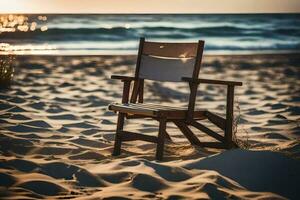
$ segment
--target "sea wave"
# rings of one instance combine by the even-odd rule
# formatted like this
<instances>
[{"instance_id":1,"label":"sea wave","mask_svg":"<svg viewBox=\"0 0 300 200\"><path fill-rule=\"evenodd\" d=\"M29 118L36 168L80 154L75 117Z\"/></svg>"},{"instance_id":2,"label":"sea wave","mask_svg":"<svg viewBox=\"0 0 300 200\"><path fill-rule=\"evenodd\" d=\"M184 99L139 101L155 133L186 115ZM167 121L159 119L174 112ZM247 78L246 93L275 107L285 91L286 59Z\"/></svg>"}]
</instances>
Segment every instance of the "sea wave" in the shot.
<instances>
[{"instance_id":1,"label":"sea wave","mask_svg":"<svg viewBox=\"0 0 300 200\"><path fill-rule=\"evenodd\" d=\"M19 45L36 47L40 45L50 44L60 51L93 50L130 50L136 49L138 45L137 42L139 37L145 37L150 40L161 41L196 41L200 39L206 40L206 50L223 50L227 51L242 50L300 50L300 15L291 14L281 15L263 15L48 15L48 20L42 24L37 26L34 30L5 32L0 30L1 43L10 44L10 48ZM31 14L29 19L34 20L36 16Z\"/></svg>"},{"instance_id":2,"label":"sea wave","mask_svg":"<svg viewBox=\"0 0 300 200\"><path fill-rule=\"evenodd\" d=\"M239 28L232 26L219 26L217 27L187 28L161 27L146 27L134 29L130 28L121 27L107 28L88 28L66 29L57 28L49 29L45 31L40 30L24 32L5 32L1 33L2 39L4 41L15 39L28 39L51 40L63 40L67 41L74 40L95 40L108 39L108 37L113 40L122 38L124 40L132 39L141 36L148 36L152 38L165 38L167 35L169 39L170 38L179 39L189 37L193 38L200 37L250 37L248 36L257 37L270 37L274 38L287 37L294 37L292 36L300 37L300 28L276 28L271 30L267 29L253 29Z\"/></svg>"}]
</instances>

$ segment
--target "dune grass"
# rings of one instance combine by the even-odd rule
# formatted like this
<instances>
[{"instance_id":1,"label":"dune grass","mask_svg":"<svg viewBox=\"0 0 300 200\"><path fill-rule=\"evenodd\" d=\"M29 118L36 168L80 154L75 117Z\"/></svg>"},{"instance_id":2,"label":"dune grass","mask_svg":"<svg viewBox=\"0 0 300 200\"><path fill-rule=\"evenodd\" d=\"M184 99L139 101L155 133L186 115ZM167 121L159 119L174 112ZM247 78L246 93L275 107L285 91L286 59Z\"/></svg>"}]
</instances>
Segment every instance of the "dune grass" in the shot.
<instances>
[{"instance_id":1,"label":"dune grass","mask_svg":"<svg viewBox=\"0 0 300 200\"><path fill-rule=\"evenodd\" d=\"M242 132L246 133L246 136L242 138L238 138L237 134L238 132L238 126L240 122L242 116L241 115L241 111L240 104L238 98L237 98L234 103L235 109L234 117L233 128L233 139L240 148L245 149L250 149L251 146L249 140L249 134L247 130L247 129L244 128L242 124L240 128Z\"/></svg>"}]
</instances>

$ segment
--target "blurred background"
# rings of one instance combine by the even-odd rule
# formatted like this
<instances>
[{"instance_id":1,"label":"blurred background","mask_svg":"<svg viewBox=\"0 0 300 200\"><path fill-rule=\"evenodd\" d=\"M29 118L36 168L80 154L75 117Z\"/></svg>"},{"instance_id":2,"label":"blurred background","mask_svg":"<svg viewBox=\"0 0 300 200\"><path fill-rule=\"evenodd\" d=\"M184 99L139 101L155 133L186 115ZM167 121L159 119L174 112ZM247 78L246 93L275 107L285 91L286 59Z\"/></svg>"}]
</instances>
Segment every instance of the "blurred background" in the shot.
<instances>
[{"instance_id":1,"label":"blurred background","mask_svg":"<svg viewBox=\"0 0 300 200\"><path fill-rule=\"evenodd\" d=\"M195 41L203 38L206 42L206 54L238 54L261 53L282 53L299 52L300 48L300 14L49 14L45 15L35 14L2 14L0 17L0 54L50 54L69 55L136 54L139 37L145 37L150 40L159 41L176 41L180 42Z\"/></svg>"}]
</instances>

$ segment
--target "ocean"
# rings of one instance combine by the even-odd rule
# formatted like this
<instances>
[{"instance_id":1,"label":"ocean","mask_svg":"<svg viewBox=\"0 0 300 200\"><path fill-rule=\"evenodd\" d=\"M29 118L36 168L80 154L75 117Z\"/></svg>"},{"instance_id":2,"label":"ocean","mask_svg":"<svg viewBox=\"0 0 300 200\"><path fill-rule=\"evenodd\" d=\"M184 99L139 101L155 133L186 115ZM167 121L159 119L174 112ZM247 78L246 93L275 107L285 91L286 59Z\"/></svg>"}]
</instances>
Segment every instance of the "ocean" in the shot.
<instances>
[{"instance_id":1,"label":"ocean","mask_svg":"<svg viewBox=\"0 0 300 200\"><path fill-rule=\"evenodd\" d=\"M71 55L135 54L137 50L139 37L144 37L148 40L157 41L184 42L195 42L198 40L205 40L206 44L205 49L205 53L210 54L237 54L279 52L300 52L300 14L171 14L96 14L91 15L87 14L78 14L16 15L8 15L0 15L0 54L5 54L9 53L18 54L38 54Z\"/></svg>"}]
</instances>

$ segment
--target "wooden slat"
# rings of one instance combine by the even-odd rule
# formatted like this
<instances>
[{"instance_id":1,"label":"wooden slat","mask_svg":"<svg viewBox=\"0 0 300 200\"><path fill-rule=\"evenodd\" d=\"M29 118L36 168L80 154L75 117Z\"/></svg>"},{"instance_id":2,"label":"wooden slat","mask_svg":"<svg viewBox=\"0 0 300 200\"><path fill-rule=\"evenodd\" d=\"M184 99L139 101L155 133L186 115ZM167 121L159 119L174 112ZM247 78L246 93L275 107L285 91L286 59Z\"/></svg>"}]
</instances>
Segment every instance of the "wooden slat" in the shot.
<instances>
[{"instance_id":1,"label":"wooden slat","mask_svg":"<svg viewBox=\"0 0 300 200\"><path fill-rule=\"evenodd\" d=\"M186 119L187 115L187 111L182 111L178 110L180 111L158 111L158 116L163 116L168 118L166 119ZM201 120L207 118L204 115L204 111L195 111L194 114L194 119Z\"/></svg>"},{"instance_id":2,"label":"wooden slat","mask_svg":"<svg viewBox=\"0 0 300 200\"><path fill-rule=\"evenodd\" d=\"M126 131L121 131L121 135L122 141L131 141L138 140L150 142L155 143L157 143L157 137L141 134L127 131Z\"/></svg>"},{"instance_id":3,"label":"wooden slat","mask_svg":"<svg viewBox=\"0 0 300 200\"><path fill-rule=\"evenodd\" d=\"M212 84L226 85L237 86L242 86L242 82L234 81L219 80L205 79L192 78L188 77L183 77L182 80L184 81L196 83L201 84L199 83Z\"/></svg>"},{"instance_id":4,"label":"wooden slat","mask_svg":"<svg viewBox=\"0 0 300 200\"><path fill-rule=\"evenodd\" d=\"M109 105L109 107L110 110L118 111L124 113L136 114L140 115L155 116L156 116L157 113L154 111L150 109L146 109L142 108L136 109L133 107L127 105L129 104L120 105L122 104L113 104Z\"/></svg>"},{"instance_id":5,"label":"wooden slat","mask_svg":"<svg viewBox=\"0 0 300 200\"><path fill-rule=\"evenodd\" d=\"M131 108L138 109L147 109L152 110L156 112L161 111L171 112L175 111L173 112L179 111L177 112L185 113L188 109L184 107L174 107L162 105L147 103L139 103L135 104L124 104L130 106ZM205 114L206 110L197 110L194 112L198 113L197 112L204 116L204 112ZM119 103L118 105L120 105Z\"/></svg>"},{"instance_id":6,"label":"wooden slat","mask_svg":"<svg viewBox=\"0 0 300 200\"><path fill-rule=\"evenodd\" d=\"M187 109L185 108L180 108L165 106L157 105L151 104L153 105L147 104L121 104L113 103L115 104L110 104L108 108L111 110L117 111L134 115L141 115L153 117L159 117L163 116L167 118L168 119L185 119L187 115ZM205 114L205 110L196 110L198 111L194 111L194 119L204 119L206 118Z\"/></svg>"},{"instance_id":7,"label":"wooden slat","mask_svg":"<svg viewBox=\"0 0 300 200\"><path fill-rule=\"evenodd\" d=\"M224 143L216 142L201 142L201 145L204 147L214 148L221 149L226 149L226 145Z\"/></svg>"},{"instance_id":8,"label":"wooden slat","mask_svg":"<svg viewBox=\"0 0 300 200\"><path fill-rule=\"evenodd\" d=\"M116 103L114 104L109 104L114 106L114 108L123 107L129 108L130 109L134 109L149 110L157 112L157 111L162 110L172 111L181 110L187 110L183 108L169 107L171 106L165 106L150 104L144 104L140 103L134 104L128 103L130 104L122 104Z\"/></svg>"},{"instance_id":9,"label":"wooden slat","mask_svg":"<svg viewBox=\"0 0 300 200\"><path fill-rule=\"evenodd\" d=\"M209 121L210 121L221 129L224 130L225 130L226 120L223 118L215 114L208 111L207 112L206 110L205 115Z\"/></svg>"},{"instance_id":10,"label":"wooden slat","mask_svg":"<svg viewBox=\"0 0 300 200\"><path fill-rule=\"evenodd\" d=\"M195 121L194 119L191 123L191 125L207 134L212 137L222 142L226 142L225 141L224 137L218 134L210 129L206 127L200 123Z\"/></svg>"},{"instance_id":11,"label":"wooden slat","mask_svg":"<svg viewBox=\"0 0 300 200\"><path fill-rule=\"evenodd\" d=\"M195 63L195 58L174 58L158 57L154 56L142 55L141 60L139 72L139 78L160 81L181 82L181 78L184 76L188 77L192 77L194 69Z\"/></svg>"},{"instance_id":12,"label":"wooden slat","mask_svg":"<svg viewBox=\"0 0 300 200\"><path fill-rule=\"evenodd\" d=\"M185 119L188 114L187 112L188 112L187 108L180 107L176 107L166 106L154 104L150 104L146 103L148 104L136 104L134 105L134 109L146 109L153 110L154 113L157 117L162 116L166 117L168 119ZM207 111L203 110L196 110L198 111L194 111L193 114L194 119L204 119L206 118L205 113Z\"/></svg>"},{"instance_id":13,"label":"wooden slat","mask_svg":"<svg viewBox=\"0 0 300 200\"><path fill-rule=\"evenodd\" d=\"M137 107L146 108L157 110L171 110L169 111L176 110L187 110L187 108L183 107L175 107L158 104L146 103L142 103L140 104L138 103L134 105Z\"/></svg>"},{"instance_id":14,"label":"wooden slat","mask_svg":"<svg viewBox=\"0 0 300 200\"><path fill-rule=\"evenodd\" d=\"M122 75L113 75L112 74L111 79L114 79L126 81L131 81L135 80L135 77L126 76Z\"/></svg>"},{"instance_id":15,"label":"wooden slat","mask_svg":"<svg viewBox=\"0 0 300 200\"><path fill-rule=\"evenodd\" d=\"M200 141L189 128L184 122L180 121L176 121L178 120L172 122L174 122L174 123L181 131L186 137L192 145L196 145L201 146L201 142Z\"/></svg>"},{"instance_id":16,"label":"wooden slat","mask_svg":"<svg viewBox=\"0 0 300 200\"><path fill-rule=\"evenodd\" d=\"M187 110L187 108L185 107L172 106L159 104L149 103L143 103L145 104L141 104L144 106L156 108L170 110Z\"/></svg>"},{"instance_id":17,"label":"wooden slat","mask_svg":"<svg viewBox=\"0 0 300 200\"><path fill-rule=\"evenodd\" d=\"M150 116L141 115L135 114L127 114L126 117L128 119L136 119L149 118L153 118Z\"/></svg>"},{"instance_id":18,"label":"wooden slat","mask_svg":"<svg viewBox=\"0 0 300 200\"><path fill-rule=\"evenodd\" d=\"M149 42L145 41L143 49L143 54L146 55L152 55L166 57L175 57L179 58L190 57L196 57L198 43L169 43L153 42Z\"/></svg>"}]
</instances>

